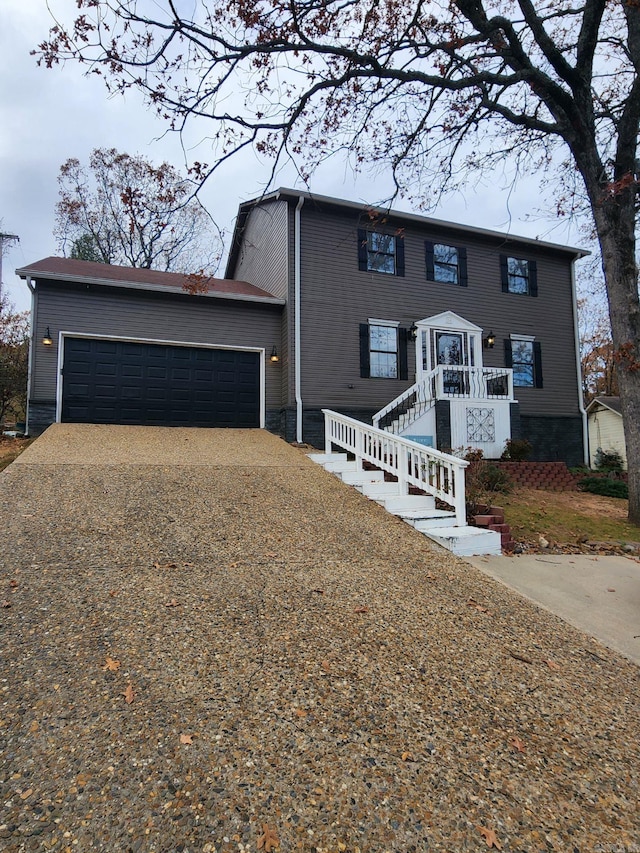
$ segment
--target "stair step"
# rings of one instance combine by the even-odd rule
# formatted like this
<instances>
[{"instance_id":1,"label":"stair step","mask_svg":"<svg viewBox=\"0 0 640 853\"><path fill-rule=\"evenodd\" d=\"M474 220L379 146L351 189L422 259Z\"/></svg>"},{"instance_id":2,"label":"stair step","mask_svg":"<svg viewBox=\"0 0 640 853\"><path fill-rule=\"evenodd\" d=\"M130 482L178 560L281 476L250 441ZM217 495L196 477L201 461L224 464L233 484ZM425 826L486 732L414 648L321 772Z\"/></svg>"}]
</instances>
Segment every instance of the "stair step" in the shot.
<instances>
[{"instance_id":1,"label":"stair step","mask_svg":"<svg viewBox=\"0 0 640 853\"><path fill-rule=\"evenodd\" d=\"M444 528L451 527L455 522L455 513L443 510L433 510L430 516L414 519L410 519L402 516L404 519L419 531L424 533L436 528Z\"/></svg>"},{"instance_id":2,"label":"stair step","mask_svg":"<svg viewBox=\"0 0 640 853\"><path fill-rule=\"evenodd\" d=\"M362 485L366 483L377 482L384 482L384 475L382 471L361 471L348 471L340 472L341 479L346 483L350 485Z\"/></svg>"},{"instance_id":3,"label":"stair step","mask_svg":"<svg viewBox=\"0 0 640 853\"><path fill-rule=\"evenodd\" d=\"M346 453L335 452L329 453L324 453L319 452L307 454L308 458L321 465L328 462L334 462L343 460L347 460L348 457Z\"/></svg>"},{"instance_id":4,"label":"stair step","mask_svg":"<svg viewBox=\"0 0 640 853\"><path fill-rule=\"evenodd\" d=\"M398 482L382 482L367 483L354 486L366 496L374 500L380 497L389 496L401 496L400 485Z\"/></svg>"},{"instance_id":5,"label":"stair step","mask_svg":"<svg viewBox=\"0 0 640 853\"><path fill-rule=\"evenodd\" d=\"M333 473L340 474L344 472L358 472L363 471L356 460L349 460L345 458L342 460L325 462L321 463L326 470Z\"/></svg>"},{"instance_id":6,"label":"stair step","mask_svg":"<svg viewBox=\"0 0 640 853\"><path fill-rule=\"evenodd\" d=\"M501 555L501 539L500 534L484 529L473 527L443 527L426 533L432 540L459 556L497 555Z\"/></svg>"},{"instance_id":7,"label":"stair step","mask_svg":"<svg viewBox=\"0 0 640 853\"><path fill-rule=\"evenodd\" d=\"M404 495L396 497L387 497L381 498L380 503L384 506L386 510L394 514L399 515L414 513L427 512L435 508L435 500L432 496L422 495Z\"/></svg>"}]
</instances>

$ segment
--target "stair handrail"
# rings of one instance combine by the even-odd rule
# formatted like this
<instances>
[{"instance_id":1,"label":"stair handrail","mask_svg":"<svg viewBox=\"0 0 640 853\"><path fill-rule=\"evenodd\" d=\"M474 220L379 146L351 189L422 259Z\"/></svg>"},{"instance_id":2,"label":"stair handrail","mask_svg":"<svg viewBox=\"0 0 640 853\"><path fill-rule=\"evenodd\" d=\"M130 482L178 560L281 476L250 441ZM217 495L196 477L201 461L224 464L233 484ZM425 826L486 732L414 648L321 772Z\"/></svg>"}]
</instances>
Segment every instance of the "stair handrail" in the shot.
<instances>
[{"instance_id":1,"label":"stair handrail","mask_svg":"<svg viewBox=\"0 0 640 853\"><path fill-rule=\"evenodd\" d=\"M330 453L334 444L354 455L359 468L366 461L397 477L401 493L408 494L409 486L414 486L441 500L452 507L455 513L456 526L466 526L465 485L465 470L469 463L460 458L426 446L330 410L322 409L325 420L325 451Z\"/></svg>"},{"instance_id":2,"label":"stair handrail","mask_svg":"<svg viewBox=\"0 0 640 853\"><path fill-rule=\"evenodd\" d=\"M428 404L433 403L435 397L434 390L434 380L437 372L437 368L424 376L420 381L415 383L399 395L386 406L375 414L372 419L374 426L379 428L380 421L394 410L399 408L409 399L415 394L418 400L423 406L422 411L416 411L414 420L422 414L426 409Z\"/></svg>"}]
</instances>

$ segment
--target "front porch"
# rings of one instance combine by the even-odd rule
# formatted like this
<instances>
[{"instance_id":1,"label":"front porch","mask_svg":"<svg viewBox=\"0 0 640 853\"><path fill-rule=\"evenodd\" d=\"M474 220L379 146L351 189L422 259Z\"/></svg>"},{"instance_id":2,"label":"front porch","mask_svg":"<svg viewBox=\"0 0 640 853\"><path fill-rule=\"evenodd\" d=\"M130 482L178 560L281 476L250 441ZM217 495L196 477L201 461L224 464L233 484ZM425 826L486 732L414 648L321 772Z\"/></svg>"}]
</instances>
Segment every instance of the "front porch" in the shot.
<instances>
[{"instance_id":1,"label":"front porch","mask_svg":"<svg viewBox=\"0 0 640 853\"><path fill-rule=\"evenodd\" d=\"M440 450L481 449L485 458L499 458L511 433L511 407L516 401L513 394L513 370L508 368L484 367L482 361L484 346L494 346L490 337L483 339L482 330L451 311L415 323L416 361L416 380L414 384L373 416L373 426Z\"/></svg>"}]
</instances>

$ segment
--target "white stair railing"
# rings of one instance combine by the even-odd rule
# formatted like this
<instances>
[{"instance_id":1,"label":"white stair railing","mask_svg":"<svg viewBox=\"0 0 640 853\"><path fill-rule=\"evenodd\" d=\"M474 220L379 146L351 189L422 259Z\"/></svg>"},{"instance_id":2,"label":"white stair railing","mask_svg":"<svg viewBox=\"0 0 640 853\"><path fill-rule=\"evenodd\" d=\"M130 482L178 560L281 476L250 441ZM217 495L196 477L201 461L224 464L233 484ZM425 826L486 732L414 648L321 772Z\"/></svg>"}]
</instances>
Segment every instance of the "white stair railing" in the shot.
<instances>
[{"instance_id":1,"label":"white stair railing","mask_svg":"<svg viewBox=\"0 0 640 853\"><path fill-rule=\"evenodd\" d=\"M382 427L392 432L402 429L406 428L432 407L435 403L436 396L435 379L438 370L434 370L420 381L414 384L373 416L373 425L379 428L382 421Z\"/></svg>"},{"instance_id":2,"label":"white stair railing","mask_svg":"<svg viewBox=\"0 0 640 853\"><path fill-rule=\"evenodd\" d=\"M397 477L400 485L401 493L408 493L408 486L414 486L441 500L453 508L456 518L456 526L466 526L465 495L465 469L469 463L456 457L422 445L330 410L322 410L325 418L325 451L330 454L333 444L354 455L359 466L365 461L369 462Z\"/></svg>"}]
</instances>

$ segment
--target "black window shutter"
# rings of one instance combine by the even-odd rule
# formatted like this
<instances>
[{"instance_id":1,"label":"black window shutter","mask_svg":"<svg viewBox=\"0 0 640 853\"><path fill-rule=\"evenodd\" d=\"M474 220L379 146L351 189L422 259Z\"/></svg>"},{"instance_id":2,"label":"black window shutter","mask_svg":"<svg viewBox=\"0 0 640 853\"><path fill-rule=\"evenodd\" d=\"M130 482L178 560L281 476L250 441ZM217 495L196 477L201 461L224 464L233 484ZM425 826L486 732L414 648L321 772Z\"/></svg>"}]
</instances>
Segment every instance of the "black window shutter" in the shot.
<instances>
[{"instance_id":1,"label":"black window shutter","mask_svg":"<svg viewBox=\"0 0 640 853\"><path fill-rule=\"evenodd\" d=\"M505 368L512 368L513 364L512 353L512 344L511 339L504 339Z\"/></svg>"},{"instance_id":2,"label":"black window shutter","mask_svg":"<svg viewBox=\"0 0 640 853\"><path fill-rule=\"evenodd\" d=\"M408 379L408 330L404 327L398 327L398 357L399 379L404 380Z\"/></svg>"},{"instance_id":3,"label":"black window shutter","mask_svg":"<svg viewBox=\"0 0 640 853\"><path fill-rule=\"evenodd\" d=\"M507 256L503 255L500 255L500 266L502 289L503 292L509 292L508 269Z\"/></svg>"},{"instance_id":4,"label":"black window shutter","mask_svg":"<svg viewBox=\"0 0 640 853\"><path fill-rule=\"evenodd\" d=\"M368 267L368 257L367 234L366 230L362 229L358 229L357 233L358 241L358 266L360 271L366 271Z\"/></svg>"},{"instance_id":5,"label":"black window shutter","mask_svg":"<svg viewBox=\"0 0 640 853\"><path fill-rule=\"evenodd\" d=\"M404 277L405 275L405 254L404 237L400 236L396 236L395 239L396 261L396 275Z\"/></svg>"},{"instance_id":6,"label":"black window shutter","mask_svg":"<svg viewBox=\"0 0 640 853\"><path fill-rule=\"evenodd\" d=\"M467 258L467 252L466 248L457 248L458 255L459 275L459 286L468 287Z\"/></svg>"},{"instance_id":7,"label":"black window shutter","mask_svg":"<svg viewBox=\"0 0 640 853\"><path fill-rule=\"evenodd\" d=\"M360 348L360 374L361 378L370 378L370 359L369 336L369 324L360 324L359 330Z\"/></svg>"},{"instance_id":8,"label":"black window shutter","mask_svg":"<svg viewBox=\"0 0 640 853\"><path fill-rule=\"evenodd\" d=\"M528 262L529 270L529 295L533 297L538 297L537 266L537 262L532 260Z\"/></svg>"},{"instance_id":9,"label":"black window shutter","mask_svg":"<svg viewBox=\"0 0 640 853\"><path fill-rule=\"evenodd\" d=\"M542 388L543 386L542 366L541 353L541 347L540 342L534 340L533 345L534 371L534 386L537 388Z\"/></svg>"},{"instance_id":10,"label":"black window shutter","mask_svg":"<svg viewBox=\"0 0 640 853\"><path fill-rule=\"evenodd\" d=\"M434 264L434 246L433 242L425 241L425 252L426 274L427 280L435 281Z\"/></svg>"}]
</instances>

